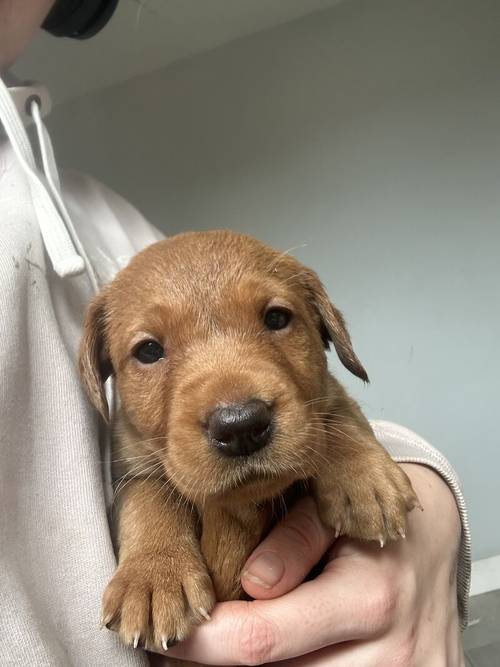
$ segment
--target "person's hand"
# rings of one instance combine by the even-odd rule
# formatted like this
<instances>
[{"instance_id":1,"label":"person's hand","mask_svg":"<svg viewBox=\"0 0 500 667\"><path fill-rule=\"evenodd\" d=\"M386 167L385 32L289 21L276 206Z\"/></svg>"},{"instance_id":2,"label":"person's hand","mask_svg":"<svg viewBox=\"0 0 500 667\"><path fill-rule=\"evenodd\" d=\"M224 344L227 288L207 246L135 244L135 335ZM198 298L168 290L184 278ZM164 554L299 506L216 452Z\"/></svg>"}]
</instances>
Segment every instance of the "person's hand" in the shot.
<instances>
[{"instance_id":1,"label":"person's hand","mask_svg":"<svg viewBox=\"0 0 500 667\"><path fill-rule=\"evenodd\" d=\"M170 656L215 665L251 665L279 663L279 667L420 666L463 665L463 660L456 599L456 563L460 532L460 523L454 499L449 489L436 473L422 466L404 465L425 511L415 510L410 514L406 539L381 548L378 544L339 539L334 543L333 536L322 526L311 498L302 499L282 523L278 525L249 558L242 576L243 587L256 601L222 603L217 605L210 621L197 628L186 642L168 651ZM314 580L301 583L311 568L332 545L326 567Z\"/></svg>"}]
</instances>

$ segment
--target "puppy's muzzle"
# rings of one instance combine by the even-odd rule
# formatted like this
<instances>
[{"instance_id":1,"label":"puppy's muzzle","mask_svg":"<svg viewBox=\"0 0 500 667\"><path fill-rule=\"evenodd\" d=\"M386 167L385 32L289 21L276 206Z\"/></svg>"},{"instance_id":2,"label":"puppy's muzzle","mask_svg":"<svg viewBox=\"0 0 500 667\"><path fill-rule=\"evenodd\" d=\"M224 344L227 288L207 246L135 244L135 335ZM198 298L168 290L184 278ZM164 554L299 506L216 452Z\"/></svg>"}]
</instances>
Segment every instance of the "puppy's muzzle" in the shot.
<instances>
[{"instance_id":1,"label":"puppy's muzzle","mask_svg":"<svg viewBox=\"0 0 500 667\"><path fill-rule=\"evenodd\" d=\"M209 416L207 426L209 441L223 454L229 457L248 456L268 445L272 432L272 411L263 400L254 399L244 403L234 404L218 408Z\"/></svg>"}]
</instances>

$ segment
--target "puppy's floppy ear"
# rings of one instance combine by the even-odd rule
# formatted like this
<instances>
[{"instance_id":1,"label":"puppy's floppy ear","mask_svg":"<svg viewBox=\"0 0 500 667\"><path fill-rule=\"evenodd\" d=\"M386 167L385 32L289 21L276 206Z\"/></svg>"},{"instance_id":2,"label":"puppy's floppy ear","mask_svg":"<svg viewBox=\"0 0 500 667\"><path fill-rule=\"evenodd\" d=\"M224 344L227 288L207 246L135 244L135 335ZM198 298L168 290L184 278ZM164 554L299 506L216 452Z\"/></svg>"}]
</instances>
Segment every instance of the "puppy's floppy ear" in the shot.
<instances>
[{"instance_id":1,"label":"puppy's floppy ear","mask_svg":"<svg viewBox=\"0 0 500 667\"><path fill-rule=\"evenodd\" d=\"M307 268L300 276L300 280L306 288L310 300L320 317L320 331L325 347L329 350L329 343L333 342L340 361L349 371L364 381L369 382L368 376L363 366L354 351L343 315L331 302L322 283L316 273Z\"/></svg>"},{"instance_id":2,"label":"puppy's floppy ear","mask_svg":"<svg viewBox=\"0 0 500 667\"><path fill-rule=\"evenodd\" d=\"M104 292L94 298L87 310L85 317L83 338L80 346L79 367L84 386L90 400L105 420L109 422L109 409L105 393L104 384L113 371L106 340L106 293Z\"/></svg>"}]
</instances>

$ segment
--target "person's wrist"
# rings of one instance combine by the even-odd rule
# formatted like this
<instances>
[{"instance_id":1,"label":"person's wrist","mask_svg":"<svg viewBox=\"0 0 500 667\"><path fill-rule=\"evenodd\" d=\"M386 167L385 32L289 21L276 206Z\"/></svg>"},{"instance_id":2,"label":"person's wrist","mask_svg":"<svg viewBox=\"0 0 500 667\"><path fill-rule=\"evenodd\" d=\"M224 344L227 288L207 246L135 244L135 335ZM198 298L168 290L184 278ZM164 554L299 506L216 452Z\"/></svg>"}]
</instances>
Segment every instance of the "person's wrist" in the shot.
<instances>
[{"instance_id":1,"label":"person's wrist","mask_svg":"<svg viewBox=\"0 0 500 667\"><path fill-rule=\"evenodd\" d=\"M408 515L408 523L415 530L423 530L427 533L431 531L436 534L440 534L443 543L447 543L455 552L458 548L461 534L461 523L455 497L449 486L435 470L427 466L413 463L402 463L401 466L409 477L423 507L423 513L416 509Z\"/></svg>"}]
</instances>

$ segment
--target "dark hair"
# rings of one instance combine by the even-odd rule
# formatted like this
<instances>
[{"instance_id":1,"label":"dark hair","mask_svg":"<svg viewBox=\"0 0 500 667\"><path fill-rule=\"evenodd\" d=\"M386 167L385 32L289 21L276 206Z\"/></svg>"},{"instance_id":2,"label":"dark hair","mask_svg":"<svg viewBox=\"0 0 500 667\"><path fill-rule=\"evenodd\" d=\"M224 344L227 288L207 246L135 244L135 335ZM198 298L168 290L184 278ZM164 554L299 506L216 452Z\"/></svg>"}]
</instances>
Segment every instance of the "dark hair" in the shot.
<instances>
[{"instance_id":1,"label":"dark hair","mask_svg":"<svg viewBox=\"0 0 500 667\"><path fill-rule=\"evenodd\" d=\"M88 39L101 31L111 18L118 4L118 0L57 0L43 23L42 27L51 34L60 37L68 37L78 39Z\"/></svg>"}]
</instances>

